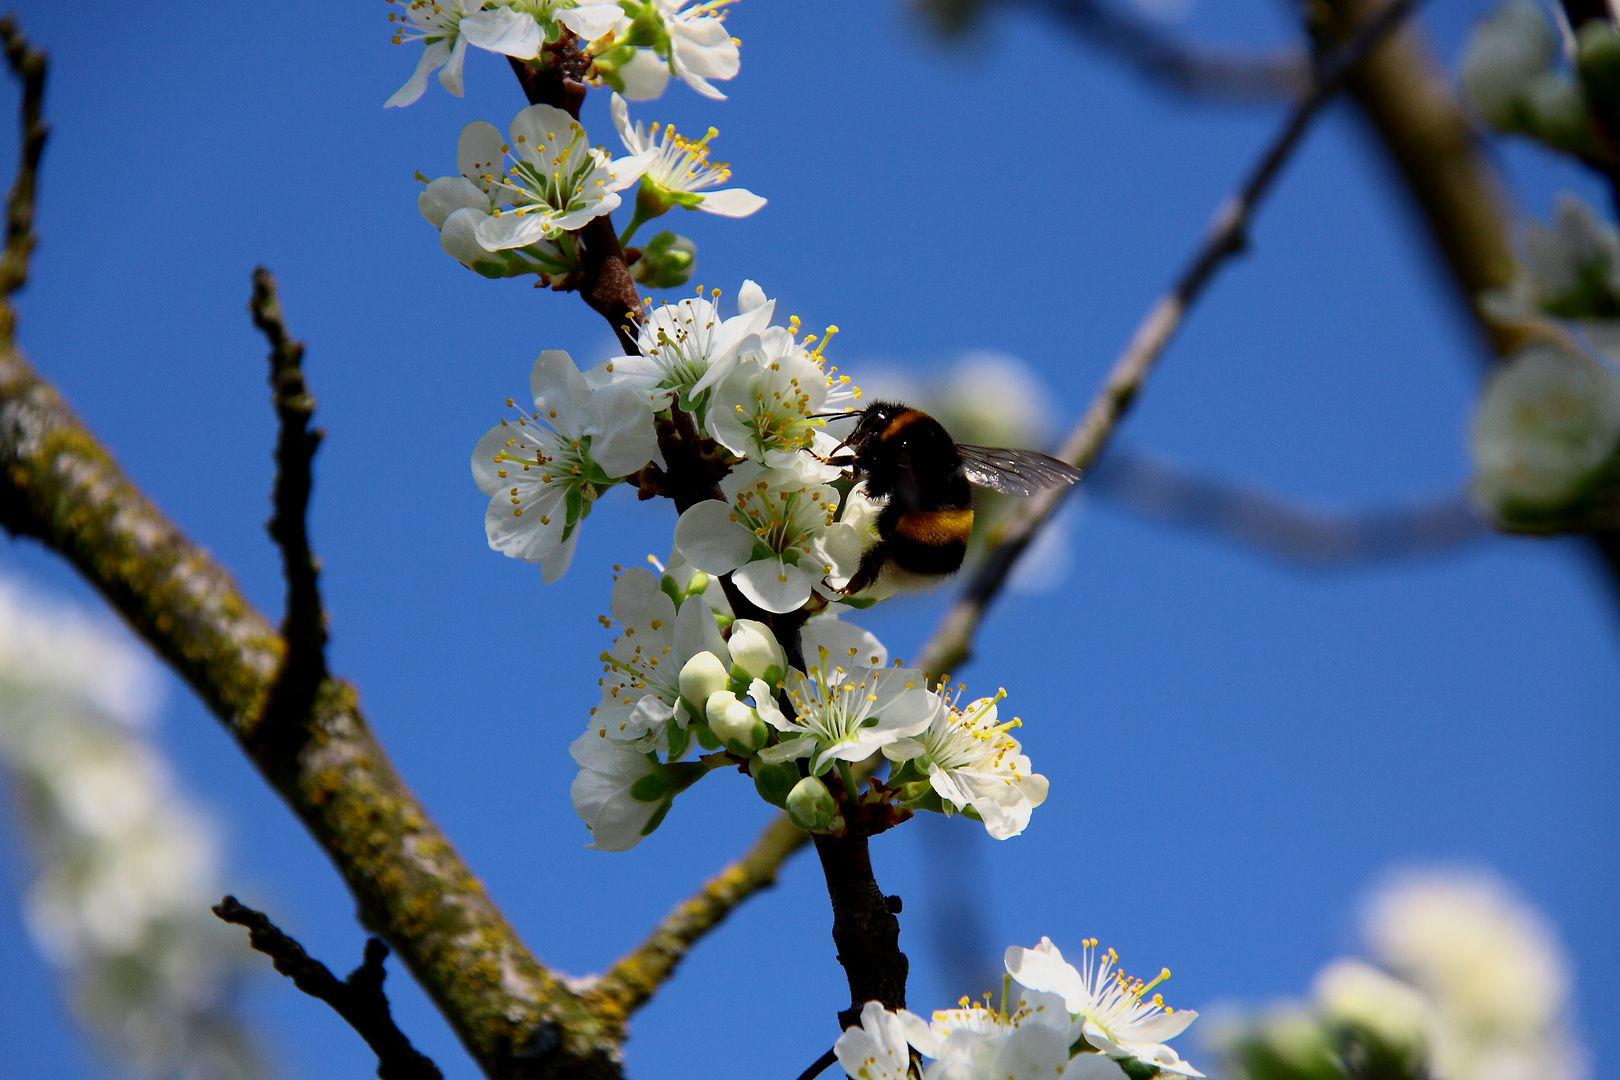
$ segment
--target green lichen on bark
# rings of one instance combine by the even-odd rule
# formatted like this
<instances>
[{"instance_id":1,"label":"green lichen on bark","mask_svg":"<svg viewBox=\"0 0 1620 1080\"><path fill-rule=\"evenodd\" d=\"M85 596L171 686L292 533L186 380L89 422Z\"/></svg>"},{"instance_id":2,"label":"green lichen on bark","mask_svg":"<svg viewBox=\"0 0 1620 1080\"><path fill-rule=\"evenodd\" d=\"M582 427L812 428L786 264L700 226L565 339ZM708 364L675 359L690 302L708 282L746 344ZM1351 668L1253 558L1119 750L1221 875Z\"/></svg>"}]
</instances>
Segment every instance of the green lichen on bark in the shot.
<instances>
[{"instance_id":1,"label":"green lichen on bark","mask_svg":"<svg viewBox=\"0 0 1620 1080\"><path fill-rule=\"evenodd\" d=\"M0 341L0 522L13 534L35 537L65 556L179 673L228 728L326 851L356 896L363 922L392 946L440 1008L487 1075L504 1078L553 1077L608 1080L620 1075L621 1021L603 1018L533 957L399 777L364 722L353 687L331 678L320 684L314 709L296 730L268 739L259 719L286 650L271 623L244 598L228 573L180 532L131 482L110 455L14 348Z\"/></svg>"}]
</instances>

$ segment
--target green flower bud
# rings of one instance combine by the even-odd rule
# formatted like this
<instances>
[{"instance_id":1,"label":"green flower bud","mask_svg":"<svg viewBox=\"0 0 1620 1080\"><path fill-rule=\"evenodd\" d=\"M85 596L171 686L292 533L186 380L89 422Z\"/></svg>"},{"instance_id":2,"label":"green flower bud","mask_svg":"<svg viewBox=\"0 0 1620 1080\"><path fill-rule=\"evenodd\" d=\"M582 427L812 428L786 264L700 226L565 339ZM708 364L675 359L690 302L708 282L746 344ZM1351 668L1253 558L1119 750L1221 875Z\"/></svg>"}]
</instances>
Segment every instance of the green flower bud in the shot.
<instances>
[{"instance_id":1,"label":"green flower bud","mask_svg":"<svg viewBox=\"0 0 1620 1080\"><path fill-rule=\"evenodd\" d=\"M685 284L692 274L695 263L695 244L689 239L666 230L658 233L640 249L640 256L631 267L632 276L635 281L650 288L670 288Z\"/></svg>"},{"instance_id":2,"label":"green flower bud","mask_svg":"<svg viewBox=\"0 0 1620 1080\"><path fill-rule=\"evenodd\" d=\"M729 674L727 668L712 652L706 651L695 654L683 667L679 674L679 692L691 709L708 700L711 695L721 690L728 684Z\"/></svg>"},{"instance_id":3,"label":"green flower bud","mask_svg":"<svg viewBox=\"0 0 1620 1080\"><path fill-rule=\"evenodd\" d=\"M788 796L801 777L792 763L768 764L756 756L749 761L749 768L758 794L767 802L780 808L785 808Z\"/></svg>"},{"instance_id":4,"label":"green flower bud","mask_svg":"<svg viewBox=\"0 0 1620 1080\"><path fill-rule=\"evenodd\" d=\"M1559 72L1549 72L1530 80L1523 98L1527 132L1557 149L1589 156L1600 156L1605 152L1593 130L1586 99L1580 85L1566 74Z\"/></svg>"},{"instance_id":5,"label":"green flower bud","mask_svg":"<svg viewBox=\"0 0 1620 1080\"><path fill-rule=\"evenodd\" d=\"M769 741L769 729L754 709L739 700L736 694L728 690L718 690L706 699L705 711L710 729L732 752L744 757L749 757Z\"/></svg>"},{"instance_id":6,"label":"green flower bud","mask_svg":"<svg viewBox=\"0 0 1620 1080\"><path fill-rule=\"evenodd\" d=\"M826 830L837 813L837 806L828 788L819 778L805 777L799 781L788 795L786 809L794 824L808 831Z\"/></svg>"},{"instance_id":7,"label":"green flower bud","mask_svg":"<svg viewBox=\"0 0 1620 1080\"><path fill-rule=\"evenodd\" d=\"M779 685L784 677L786 668L785 654L768 627L754 620L739 619L733 625L728 645L732 658L731 678L745 686L755 678L762 679L773 688Z\"/></svg>"}]
</instances>

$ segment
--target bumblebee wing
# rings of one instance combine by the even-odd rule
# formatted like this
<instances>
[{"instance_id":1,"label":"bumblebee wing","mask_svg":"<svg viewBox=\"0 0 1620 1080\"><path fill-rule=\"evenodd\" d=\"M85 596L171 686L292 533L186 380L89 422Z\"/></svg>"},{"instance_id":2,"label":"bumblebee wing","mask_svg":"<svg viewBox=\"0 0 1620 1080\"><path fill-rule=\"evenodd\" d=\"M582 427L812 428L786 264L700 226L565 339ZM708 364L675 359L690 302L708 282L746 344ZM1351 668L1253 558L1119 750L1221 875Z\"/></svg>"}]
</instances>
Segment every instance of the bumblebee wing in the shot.
<instances>
[{"instance_id":1,"label":"bumblebee wing","mask_svg":"<svg viewBox=\"0 0 1620 1080\"><path fill-rule=\"evenodd\" d=\"M958 444L956 448L961 456L964 472L970 483L1000 493L1028 496L1044 489L1072 485L1081 478L1080 471L1066 463L1047 455L1031 451Z\"/></svg>"}]
</instances>

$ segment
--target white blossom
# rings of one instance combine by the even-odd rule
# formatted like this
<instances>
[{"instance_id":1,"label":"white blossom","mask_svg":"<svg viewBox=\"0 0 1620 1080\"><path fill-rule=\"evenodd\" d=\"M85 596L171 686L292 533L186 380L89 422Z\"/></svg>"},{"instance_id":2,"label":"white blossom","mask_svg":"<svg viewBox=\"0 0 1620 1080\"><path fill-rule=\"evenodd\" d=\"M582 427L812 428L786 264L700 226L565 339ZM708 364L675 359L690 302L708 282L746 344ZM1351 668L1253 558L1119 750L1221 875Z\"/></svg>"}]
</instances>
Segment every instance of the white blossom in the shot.
<instances>
[{"instance_id":1,"label":"white blossom","mask_svg":"<svg viewBox=\"0 0 1620 1080\"><path fill-rule=\"evenodd\" d=\"M1613 456L1620 441L1620 381L1603 363L1589 355L1538 342L1519 350L1491 377L1473 425L1472 446L1476 469L1476 494L1488 509L1509 520L1559 512L1578 499L1589 481Z\"/></svg>"},{"instance_id":2,"label":"white blossom","mask_svg":"<svg viewBox=\"0 0 1620 1080\"><path fill-rule=\"evenodd\" d=\"M637 332L638 354L611 357L586 373L592 386L628 385L644 393L653 409L660 411L676 403L699 414L704 410L707 391L717 376L733 367L740 342L769 324L775 305L752 280L744 282L738 294L738 315L722 320L717 304L718 289L707 299L701 295L647 308Z\"/></svg>"},{"instance_id":3,"label":"white blossom","mask_svg":"<svg viewBox=\"0 0 1620 1080\"><path fill-rule=\"evenodd\" d=\"M495 208L490 218L478 224L477 240L492 251L524 247L540 239L556 239L564 233L582 228L589 220L617 209L622 201L619 192L637 182L648 162L647 156L614 159L603 150L589 146L584 127L563 110L544 104L527 106L516 115L510 127L510 143L499 144L502 156L477 176L495 202L510 205L510 209Z\"/></svg>"},{"instance_id":4,"label":"white blossom","mask_svg":"<svg viewBox=\"0 0 1620 1080\"><path fill-rule=\"evenodd\" d=\"M816 469L815 459L798 452L812 449L825 457L837 441L825 435L823 413L847 411L861 395L848 378L827 367L821 350L839 329L832 325L813 350L807 347L817 340L813 334L801 342L797 337L799 321L795 316L788 327L768 326L738 343L732 363L713 378L715 389L706 420L710 436L738 456L750 457L778 468Z\"/></svg>"},{"instance_id":5,"label":"white blossom","mask_svg":"<svg viewBox=\"0 0 1620 1080\"><path fill-rule=\"evenodd\" d=\"M665 125L661 138L657 122L648 131L641 122L630 123L627 105L623 97L616 93L611 98L611 113L625 149L632 156L645 156L650 160L641 179L644 188L650 183L655 186L654 194L660 199L721 216L737 218L750 216L765 205L766 200L743 188L724 188L712 191L731 177L727 163L710 164L708 142L719 134L712 126L701 140L692 140L680 136L671 125Z\"/></svg>"},{"instance_id":6,"label":"white blossom","mask_svg":"<svg viewBox=\"0 0 1620 1080\"><path fill-rule=\"evenodd\" d=\"M468 44L520 59L530 59L537 55L543 42L542 30L531 14L503 5L487 11L480 10L484 0L386 0L404 10L390 12L394 44L422 42L425 48L410 79L385 103L385 108L409 106L422 96L429 75L438 68L440 82L448 92L458 97L463 95L463 64Z\"/></svg>"},{"instance_id":7,"label":"white blossom","mask_svg":"<svg viewBox=\"0 0 1620 1080\"><path fill-rule=\"evenodd\" d=\"M666 61L669 73L705 96L722 101L725 96L708 81L734 78L740 67L738 44L723 27L724 10L733 0L646 0L629 4L589 2L559 13L557 19L591 44L593 53L602 53L621 41L631 45L649 47Z\"/></svg>"},{"instance_id":8,"label":"white blossom","mask_svg":"<svg viewBox=\"0 0 1620 1080\"><path fill-rule=\"evenodd\" d=\"M853 1080L906 1080L910 1066L910 1057L905 1030L899 1017L883 1008L880 1002L872 1001L863 1005L860 1027L848 1027L835 1043L834 1052L840 1064Z\"/></svg>"},{"instance_id":9,"label":"white blossom","mask_svg":"<svg viewBox=\"0 0 1620 1080\"><path fill-rule=\"evenodd\" d=\"M1420 991L1363 961L1352 958L1340 958L1325 966L1313 979L1313 995L1319 1012L1332 1022L1353 1024L1371 1031L1387 1044L1425 1056L1435 1017L1432 1005Z\"/></svg>"},{"instance_id":10,"label":"white blossom","mask_svg":"<svg viewBox=\"0 0 1620 1080\"><path fill-rule=\"evenodd\" d=\"M935 794L959 811L971 806L983 822L989 835L1000 840L1020 834L1028 825L1033 808L1045 801L1048 785L1045 777L1032 772L1029 760L1008 730L1021 725L1019 719L997 724L997 706L1006 691L975 700L965 708L959 708L960 694L950 696L942 684L936 694L942 703L929 728L913 737L884 747L884 755L895 763L909 762L927 778Z\"/></svg>"},{"instance_id":11,"label":"white blossom","mask_svg":"<svg viewBox=\"0 0 1620 1080\"><path fill-rule=\"evenodd\" d=\"M206 911L221 895L219 847L213 822L185 796L159 752L140 733L156 712L161 683L149 657L124 636L70 609L57 607L0 578L0 768L21 809L34 869L27 896L26 921L33 943L70 983L75 1014L114 1062L136 1075L250 1079L263 1071L230 1005L246 947Z\"/></svg>"},{"instance_id":12,"label":"white blossom","mask_svg":"<svg viewBox=\"0 0 1620 1080\"><path fill-rule=\"evenodd\" d=\"M695 566L711 574L733 574L732 581L744 596L766 611L782 613L799 609L822 580L846 581L857 569L862 550L854 527L837 521L838 493L831 485L804 482L796 472L743 462L721 481L720 487L726 501L706 500L687 509L676 524L675 547Z\"/></svg>"},{"instance_id":13,"label":"white blossom","mask_svg":"<svg viewBox=\"0 0 1620 1080\"><path fill-rule=\"evenodd\" d=\"M1079 1026L1066 1011L1062 997L1021 989L1007 1006L1000 1010L963 998L956 1009L936 1010L928 1024L906 1011L898 1015L912 1046L932 1060L922 1080L1047 1080L1058 1075L1070 1080L1124 1080L1125 1075L1118 1064L1102 1054L1086 1049L1071 1058L1071 1050L1080 1037Z\"/></svg>"},{"instance_id":14,"label":"white blossom","mask_svg":"<svg viewBox=\"0 0 1620 1080\"><path fill-rule=\"evenodd\" d=\"M491 497L485 521L489 546L512 557L541 563L544 580L549 583L563 576L571 560L580 524L604 489L653 460L661 463L649 409L640 395L623 387L592 392L566 352L551 349L538 357L530 376L534 412L503 421L480 438L472 457L472 473L481 490Z\"/></svg>"},{"instance_id":15,"label":"white blossom","mask_svg":"<svg viewBox=\"0 0 1620 1080\"><path fill-rule=\"evenodd\" d=\"M750 695L761 718L779 732L783 741L762 751L760 757L769 764L809 757L811 773L819 776L837 761L861 762L891 743L926 730L941 706L940 700L925 688L922 672L901 668L874 668L858 662L847 667L832 661L824 647L809 672L790 671L784 686L796 715L790 719L778 706L769 687L760 679L750 685Z\"/></svg>"},{"instance_id":16,"label":"white blossom","mask_svg":"<svg viewBox=\"0 0 1620 1080\"><path fill-rule=\"evenodd\" d=\"M1571 1080L1584 1075L1582 1056L1569 1031L1571 973L1569 960L1548 921L1494 878L1478 872L1412 871L1397 876L1374 895L1365 916L1364 933L1377 959L1428 996L1437 1015L1431 1039L1435 1075L1451 1080Z\"/></svg>"},{"instance_id":17,"label":"white blossom","mask_svg":"<svg viewBox=\"0 0 1620 1080\"><path fill-rule=\"evenodd\" d=\"M570 753L580 770L571 786L570 793L574 809L592 834L592 843L586 846L592 850L623 851L634 846L655 827L668 804L663 798L650 801L638 800L631 790L637 781L652 774L657 768L652 753L641 747L611 739L594 723L570 745Z\"/></svg>"},{"instance_id":18,"label":"white blossom","mask_svg":"<svg viewBox=\"0 0 1620 1080\"><path fill-rule=\"evenodd\" d=\"M473 121L465 126L458 141L457 158L458 175L440 177L428 182L418 198L418 208L423 217L439 231L442 249L465 266L488 277L502 277L525 273L561 276L574 269L578 259L572 258L573 246L569 237L558 238L568 246L568 255L559 244L542 238L520 248L492 252L477 239L477 231L503 200L503 189L493 177L502 159L502 140L499 131L485 121Z\"/></svg>"},{"instance_id":19,"label":"white blossom","mask_svg":"<svg viewBox=\"0 0 1620 1080\"><path fill-rule=\"evenodd\" d=\"M1470 38L1459 78L1465 97L1476 113L1493 125L1503 129L1517 126L1520 104L1536 78L1551 70L1557 56L1557 43L1552 29L1538 6L1529 0L1512 0L1478 25Z\"/></svg>"},{"instance_id":20,"label":"white blossom","mask_svg":"<svg viewBox=\"0 0 1620 1080\"><path fill-rule=\"evenodd\" d=\"M1117 968L1118 956L1112 949L1099 952L1096 939L1085 941L1080 969L1066 963L1057 947L1044 937L1033 950L1010 946L1005 955L1005 967L1012 978L1027 988L1061 996L1069 1013L1081 1019L1084 1040L1103 1053L1118 1057L1134 1057L1157 1066L1163 1072L1196 1077L1203 1076L1164 1043L1184 1031L1198 1014L1190 1010L1175 1011L1165 1006L1160 994L1144 1000L1144 995L1170 975L1167 967L1151 983L1127 977Z\"/></svg>"},{"instance_id":21,"label":"white blossom","mask_svg":"<svg viewBox=\"0 0 1620 1080\"><path fill-rule=\"evenodd\" d=\"M611 610L624 630L603 657L602 702L592 710L591 728L607 738L622 742L662 735L665 723L673 719L683 729L694 718L701 719L707 694L694 701L682 700L681 674L691 659L706 653L728 668L732 659L710 607L701 596L688 596L678 610L653 573L634 566L621 572L611 594Z\"/></svg>"}]
</instances>

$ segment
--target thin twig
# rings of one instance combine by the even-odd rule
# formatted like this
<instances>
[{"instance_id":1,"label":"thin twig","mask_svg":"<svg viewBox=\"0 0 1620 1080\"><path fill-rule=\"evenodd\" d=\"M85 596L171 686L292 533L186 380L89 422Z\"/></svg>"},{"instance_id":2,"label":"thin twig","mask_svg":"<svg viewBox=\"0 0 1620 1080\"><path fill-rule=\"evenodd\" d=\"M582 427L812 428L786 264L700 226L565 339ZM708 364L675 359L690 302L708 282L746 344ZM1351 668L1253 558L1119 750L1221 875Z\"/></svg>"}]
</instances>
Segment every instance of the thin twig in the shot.
<instances>
[{"instance_id":1,"label":"thin twig","mask_svg":"<svg viewBox=\"0 0 1620 1080\"><path fill-rule=\"evenodd\" d=\"M829 1067L836 1061L836 1049L830 1048L814 1062L799 1076L796 1080L813 1080Z\"/></svg>"},{"instance_id":2,"label":"thin twig","mask_svg":"<svg viewBox=\"0 0 1620 1080\"><path fill-rule=\"evenodd\" d=\"M786 815L778 815L743 856L725 867L692 896L682 901L662 920L642 944L616 962L586 995L587 1001L600 1013L623 1019L647 1002L674 970L695 942L717 926L735 907L759 891L774 885L782 863L806 844L809 835L792 824Z\"/></svg>"},{"instance_id":3,"label":"thin twig","mask_svg":"<svg viewBox=\"0 0 1620 1080\"><path fill-rule=\"evenodd\" d=\"M1146 316L1081 419L1062 444L1059 456L1085 471L1098 458L1156 362L1219 268L1246 248L1249 219L1317 114L1338 90L1353 67L1414 8L1419 0L1396 0L1370 19L1346 44L1333 51L1320 66L1313 91L1297 105L1237 191L1215 214L1209 232L1186 270ZM1011 570L1070 489L1047 490L1029 499L924 649L918 666L934 676L956 669L969 656L971 642L986 609L1000 591Z\"/></svg>"},{"instance_id":4,"label":"thin twig","mask_svg":"<svg viewBox=\"0 0 1620 1080\"><path fill-rule=\"evenodd\" d=\"M1271 495L1216 479L1191 474L1146 455L1111 449L1094 467L1088 479L1089 491L1146 519L1214 535L1276 559L1304 567L1342 569L1448 551L1493 535L1492 530L1465 492L1417 505L1349 514L1322 513L1303 508Z\"/></svg>"},{"instance_id":5,"label":"thin twig","mask_svg":"<svg viewBox=\"0 0 1620 1080\"><path fill-rule=\"evenodd\" d=\"M1189 97L1235 104L1252 104L1296 99L1310 88L1312 71L1308 59L1302 52L1248 53L1203 48L1188 43L1142 17L1128 13L1103 0L1023 0L1026 5L1043 10L1054 22L1159 86Z\"/></svg>"},{"instance_id":6,"label":"thin twig","mask_svg":"<svg viewBox=\"0 0 1620 1080\"><path fill-rule=\"evenodd\" d=\"M241 904L229 894L211 910L223 921L249 928L251 947L271 958L277 971L290 978L303 993L326 1003L366 1041L378 1058L377 1076L383 1080L442 1080L442 1073L430 1059L416 1050L395 1024L382 985L385 978L384 961L390 950L379 938L368 938L362 964L340 982L325 965L309 956L300 943L284 933L261 912Z\"/></svg>"},{"instance_id":7,"label":"thin twig","mask_svg":"<svg viewBox=\"0 0 1620 1080\"><path fill-rule=\"evenodd\" d=\"M271 689L261 725L263 737L280 741L282 754L296 746L320 686L328 676L325 652L327 639L326 620L319 588L319 566L308 541L307 514L312 485L312 462L324 433L309 426L315 405L301 368L304 345L286 331L274 277L262 266L255 269L249 309L253 322L269 342L269 378L279 425L272 516L266 527L281 551L286 582L286 606L281 632L286 648L281 668Z\"/></svg>"},{"instance_id":8,"label":"thin twig","mask_svg":"<svg viewBox=\"0 0 1620 1080\"><path fill-rule=\"evenodd\" d=\"M43 120L43 103L48 63L46 53L32 48L12 15L0 19L0 38L10 70L23 89L19 112L21 137L19 165L7 199L5 252L0 257L0 300L6 299L27 281L30 255L36 243L33 227L38 169L49 131ZM2 331L9 337L13 328L13 318L8 314Z\"/></svg>"}]
</instances>

